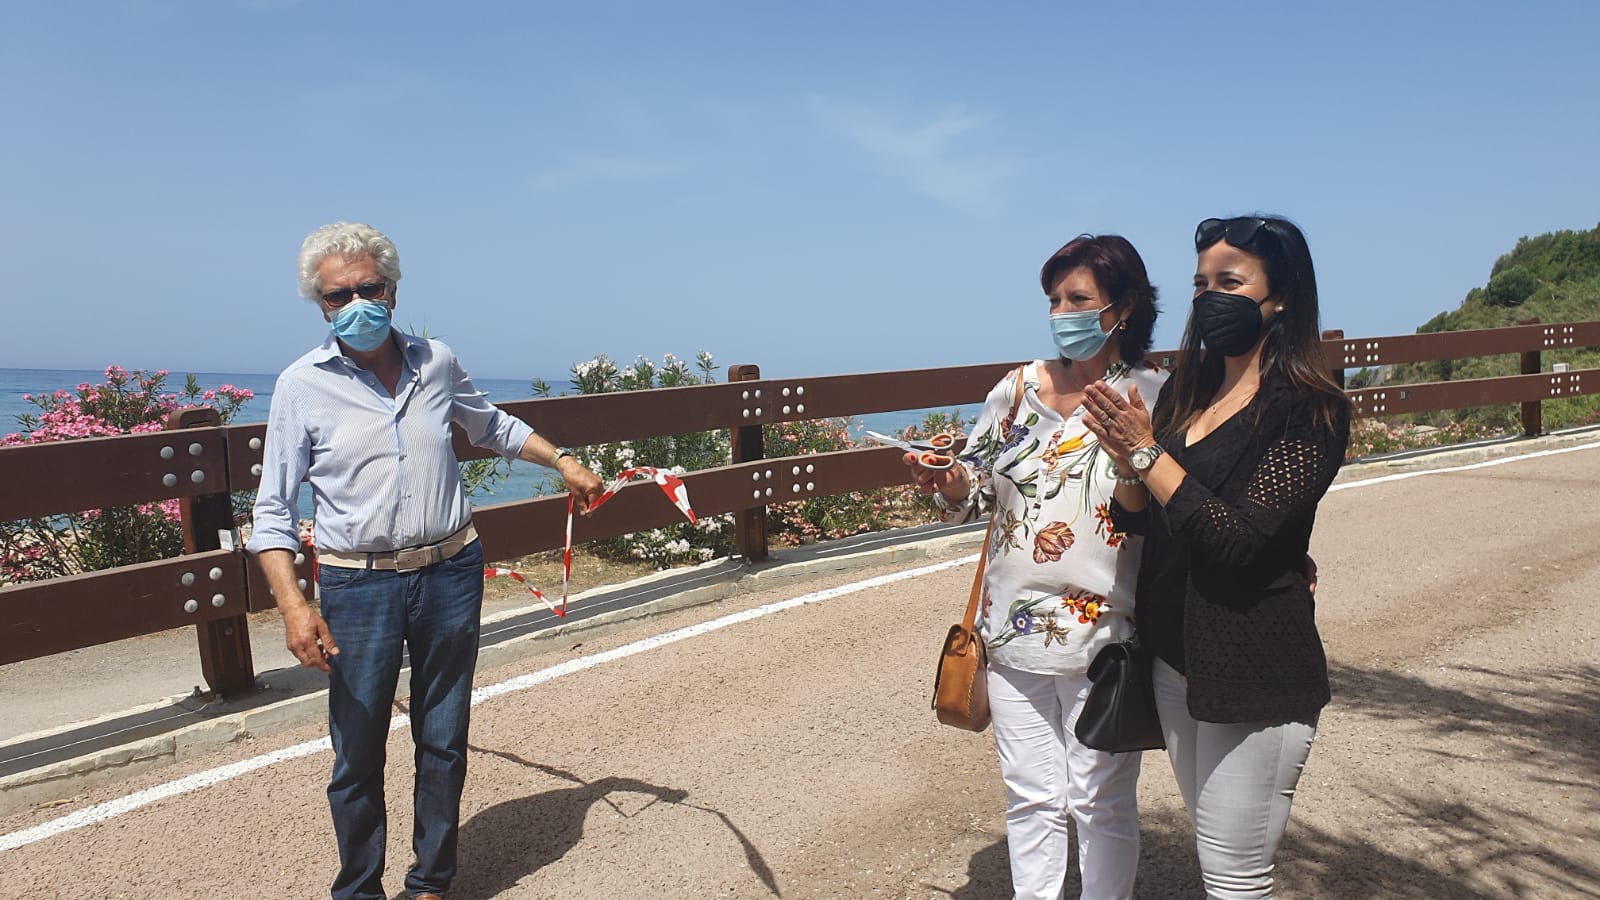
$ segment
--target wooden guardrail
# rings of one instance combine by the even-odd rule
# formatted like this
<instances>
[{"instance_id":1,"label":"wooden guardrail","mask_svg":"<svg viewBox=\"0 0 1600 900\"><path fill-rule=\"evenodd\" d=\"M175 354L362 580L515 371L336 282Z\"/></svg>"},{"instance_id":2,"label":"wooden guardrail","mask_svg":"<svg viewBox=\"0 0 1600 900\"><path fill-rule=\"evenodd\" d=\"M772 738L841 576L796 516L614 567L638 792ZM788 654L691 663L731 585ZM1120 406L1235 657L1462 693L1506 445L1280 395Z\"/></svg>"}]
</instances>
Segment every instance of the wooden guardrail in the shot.
<instances>
[{"instance_id":1,"label":"wooden guardrail","mask_svg":"<svg viewBox=\"0 0 1600 900\"><path fill-rule=\"evenodd\" d=\"M1520 355L1520 375L1408 385L1385 385L1351 390L1347 392L1360 416L1378 416L1513 403L1521 403L1523 434L1531 436L1542 432L1541 401L1600 392L1600 370L1542 372L1543 352L1600 346L1600 321L1543 324L1531 319L1515 327L1352 339L1344 338L1342 331L1324 331L1324 353L1335 370L1515 353Z\"/></svg>"},{"instance_id":2,"label":"wooden guardrail","mask_svg":"<svg viewBox=\"0 0 1600 900\"><path fill-rule=\"evenodd\" d=\"M193 623L206 682L217 695L237 695L255 688L246 613L273 607L264 576L232 532L229 492L253 489L259 480L265 425L221 426L214 410L193 409L174 412L164 432L0 448L0 521L179 498L186 548L182 557L43 581L0 586L0 665ZM735 514L738 552L750 562L766 558L766 505L905 483L899 450L876 447L768 460L763 453L762 426L785 422L978 403L1015 362L819 377L763 379L756 365L731 366L727 383L652 390L514 401L499 405L559 445L582 445L728 428L732 435L732 464L687 474L684 479L699 515ZM1540 374L1541 352L1600 345L1600 321L1435 334L1349 339L1336 330L1323 333L1328 364L1341 376L1344 369L1505 353L1521 353L1523 375L1432 384L1379 386L1348 391L1359 415L1373 416L1504 403L1523 403L1524 433L1538 434L1541 400L1600 392L1600 369ZM489 560L500 560L558 547L564 542L565 497L561 494L480 507L473 512ZM576 522L574 540L589 541L671 524L679 514L659 502L652 484L625 487L599 515ZM488 456L456 433L455 447L462 460ZM301 579L310 579L314 558L308 553L296 557ZM1173 353L1153 354L1170 365Z\"/></svg>"}]
</instances>

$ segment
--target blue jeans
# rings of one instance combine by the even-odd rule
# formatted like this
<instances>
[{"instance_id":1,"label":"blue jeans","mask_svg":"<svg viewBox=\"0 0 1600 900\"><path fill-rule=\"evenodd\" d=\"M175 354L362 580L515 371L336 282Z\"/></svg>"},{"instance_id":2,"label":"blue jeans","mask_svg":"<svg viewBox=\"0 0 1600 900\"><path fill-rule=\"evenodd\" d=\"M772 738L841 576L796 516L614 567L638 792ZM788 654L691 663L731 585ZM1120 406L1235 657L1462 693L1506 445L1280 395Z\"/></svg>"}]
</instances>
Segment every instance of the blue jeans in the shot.
<instances>
[{"instance_id":1,"label":"blue jeans","mask_svg":"<svg viewBox=\"0 0 1600 900\"><path fill-rule=\"evenodd\" d=\"M386 898L382 885L387 829L384 789L386 744L403 649L410 653L411 679L410 711L415 760L413 849L417 860L404 881L409 893L444 893L456 871L459 806L465 775L471 690L477 655L483 587L482 545L475 541L450 559L424 569L404 572L320 566L321 610L340 653L330 659L329 726L335 758L328 793L340 858L340 870L331 888L335 900Z\"/></svg>"}]
</instances>

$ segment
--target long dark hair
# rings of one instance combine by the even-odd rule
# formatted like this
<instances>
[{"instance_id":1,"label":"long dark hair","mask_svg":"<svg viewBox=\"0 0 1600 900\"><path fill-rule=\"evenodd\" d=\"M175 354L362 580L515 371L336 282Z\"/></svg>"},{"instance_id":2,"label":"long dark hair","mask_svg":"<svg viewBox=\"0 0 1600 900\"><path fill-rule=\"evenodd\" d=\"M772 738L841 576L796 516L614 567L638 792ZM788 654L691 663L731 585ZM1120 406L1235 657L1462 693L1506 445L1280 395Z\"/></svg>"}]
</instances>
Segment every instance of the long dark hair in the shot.
<instances>
[{"instance_id":1,"label":"long dark hair","mask_svg":"<svg viewBox=\"0 0 1600 900\"><path fill-rule=\"evenodd\" d=\"M1157 289L1150 283L1145 264L1135 248L1125 237L1113 234L1095 236L1084 234L1067 243L1046 260L1040 272L1041 287L1047 296L1062 273L1083 266L1092 273L1100 290L1109 299L1108 308L1127 306L1131 309L1123 327L1116 332L1119 355L1128 364L1138 364L1150 349L1157 313Z\"/></svg>"},{"instance_id":2,"label":"long dark hair","mask_svg":"<svg viewBox=\"0 0 1600 900\"><path fill-rule=\"evenodd\" d=\"M1285 217L1262 215L1260 228L1241 250L1261 260L1272 296L1284 306L1265 326L1265 341L1260 358L1260 375L1278 374L1285 378L1304 401L1314 405L1318 418L1330 425L1349 416L1350 402L1332 377L1322 349L1317 285L1309 246L1300 228ZM1182 361L1172 376L1171 399L1153 424L1162 435L1186 428L1205 410L1224 379L1223 355L1206 350L1192 316L1186 326L1180 350ZM1221 230L1208 242L1197 241L1197 254L1223 238Z\"/></svg>"}]
</instances>

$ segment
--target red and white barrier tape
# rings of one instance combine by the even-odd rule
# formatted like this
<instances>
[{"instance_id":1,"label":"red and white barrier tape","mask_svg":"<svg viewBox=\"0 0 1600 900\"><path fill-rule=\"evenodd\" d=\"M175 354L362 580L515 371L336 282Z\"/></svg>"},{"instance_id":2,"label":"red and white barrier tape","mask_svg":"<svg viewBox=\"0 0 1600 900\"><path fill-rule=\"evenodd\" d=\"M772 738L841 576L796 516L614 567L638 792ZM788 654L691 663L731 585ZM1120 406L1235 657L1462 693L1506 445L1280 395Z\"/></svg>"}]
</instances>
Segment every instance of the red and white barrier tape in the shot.
<instances>
[{"instance_id":1,"label":"red and white barrier tape","mask_svg":"<svg viewBox=\"0 0 1600 900\"><path fill-rule=\"evenodd\" d=\"M520 583L538 599L559 616L564 615L563 611L557 609L538 588L528 582L522 574L513 570L495 567L485 567L484 572L485 579L502 576L511 578Z\"/></svg>"},{"instance_id":2,"label":"red and white barrier tape","mask_svg":"<svg viewBox=\"0 0 1600 900\"><path fill-rule=\"evenodd\" d=\"M697 518L689 502L686 487L680 478L669 471L650 467L633 467L622 470L589 508L592 513L631 481L641 477L654 481L668 498L684 515L691 524L697 524ZM573 540L573 525L576 500L569 494L563 558L562 597L559 607L552 603L520 574L512 570L497 568L485 568L485 578L508 576L521 583L558 617L565 617L569 590Z\"/></svg>"}]
</instances>

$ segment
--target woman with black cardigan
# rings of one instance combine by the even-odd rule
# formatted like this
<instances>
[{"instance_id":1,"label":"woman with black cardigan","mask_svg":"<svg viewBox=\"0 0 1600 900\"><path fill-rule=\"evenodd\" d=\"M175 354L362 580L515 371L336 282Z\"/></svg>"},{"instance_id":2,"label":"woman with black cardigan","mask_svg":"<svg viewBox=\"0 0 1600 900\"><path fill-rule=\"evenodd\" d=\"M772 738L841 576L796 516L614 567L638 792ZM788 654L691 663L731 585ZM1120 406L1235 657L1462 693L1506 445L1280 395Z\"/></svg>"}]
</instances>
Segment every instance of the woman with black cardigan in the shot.
<instances>
[{"instance_id":1,"label":"woman with black cardigan","mask_svg":"<svg viewBox=\"0 0 1600 900\"><path fill-rule=\"evenodd\" d=\"M1111 511L1117 530L1146 536L1137 590L1137 635L1154 660L1156 698L1171 762L1194 827L1205 890L1210 898L1271 897L1274 854L1286 826L1292 796L1329 694L1326 660L1316 627L1307 553L1316 507L1345 457L1350 405L1330 376L1321 351L1317 290L1309 248L1299 227L1279 216L1205 220L1197 229L1194 304L1183 341L1184 359L1149 413L1142 398L1092 386L1088 392L1086 423L1118 466L1118 482Z\"/></svg>"}]
</instances>

